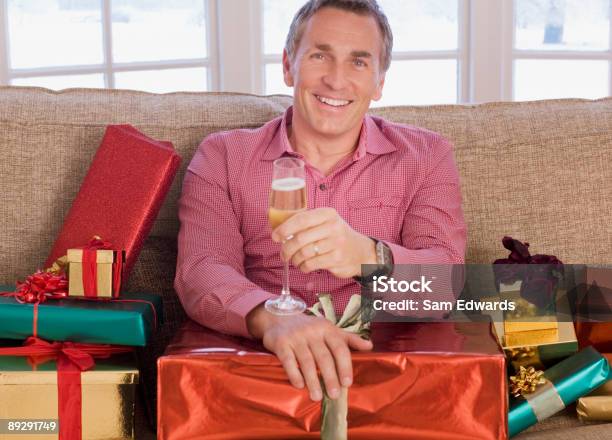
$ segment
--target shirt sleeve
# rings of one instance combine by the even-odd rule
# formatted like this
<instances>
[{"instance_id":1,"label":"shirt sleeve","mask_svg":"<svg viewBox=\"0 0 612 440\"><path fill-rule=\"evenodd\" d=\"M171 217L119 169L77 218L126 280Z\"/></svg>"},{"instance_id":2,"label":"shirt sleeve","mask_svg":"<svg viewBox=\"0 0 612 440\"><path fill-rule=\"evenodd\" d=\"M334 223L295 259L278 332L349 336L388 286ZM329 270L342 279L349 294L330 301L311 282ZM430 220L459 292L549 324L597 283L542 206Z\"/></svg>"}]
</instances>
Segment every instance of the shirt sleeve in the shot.
<instances>
[{"instance_id":1,"label":"shirt sleeve","mask_svg":"<svg viewBox=\"0 0 612 440\"><path fill-rule=\"evenodd\" d=\"M452 146L448 141L441 139L436 144L433 149L432 159L422 184L411 201L403 222L401 245L385 242L392 251L394 264L464 264L465 254L467 230L465 224L461 205L462 201L460 187L459 174L454 161Z\"/></svg>"},{"instance_id":2,"label":"shirt sleeve","mask_svg":"<svg viewBox=\"0 0 612 440\"><path fill-rule=\"evenodd\" d=\"M219 139L210 136L201 144L187 170L184 180L179 205L180 230L178 237L178 255L174 287L188 315L200 324L224 333L250 337L245 318L249 312L264 301L275 296L248 280L245 275L243 241L238 220L229 193L226 154Z\"/></svg>"}]
</instances>

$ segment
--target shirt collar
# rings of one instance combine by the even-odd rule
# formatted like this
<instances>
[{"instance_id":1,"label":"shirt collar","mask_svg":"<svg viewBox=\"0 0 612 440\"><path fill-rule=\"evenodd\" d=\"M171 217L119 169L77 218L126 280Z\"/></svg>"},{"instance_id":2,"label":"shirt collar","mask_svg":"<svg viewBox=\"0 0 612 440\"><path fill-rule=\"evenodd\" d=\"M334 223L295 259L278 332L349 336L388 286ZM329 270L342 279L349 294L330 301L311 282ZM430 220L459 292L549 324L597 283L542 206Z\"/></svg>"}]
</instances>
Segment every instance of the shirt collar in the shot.
<instances>
[{"instance_id":1,"label":"shirt collar","mask_svg":"<svg viewBox=\"0 0 612 440\"><path fill-rule=\"evenodd\" d=\"M364 157L367 153L377 155L381 155L393 152L397 150L396 146L385 136L378 124L379 119L366 115L363 122L357 147L353 156L353 160L358 160ZM280 122L280 126L277 130L266 150L262 156L262 160L272 161L281 157L286 153L292 156L299 155L293 149L288 139L287 126L291 120L294 107L290 106L285 112Z\"/></svg>"}]
</instances>

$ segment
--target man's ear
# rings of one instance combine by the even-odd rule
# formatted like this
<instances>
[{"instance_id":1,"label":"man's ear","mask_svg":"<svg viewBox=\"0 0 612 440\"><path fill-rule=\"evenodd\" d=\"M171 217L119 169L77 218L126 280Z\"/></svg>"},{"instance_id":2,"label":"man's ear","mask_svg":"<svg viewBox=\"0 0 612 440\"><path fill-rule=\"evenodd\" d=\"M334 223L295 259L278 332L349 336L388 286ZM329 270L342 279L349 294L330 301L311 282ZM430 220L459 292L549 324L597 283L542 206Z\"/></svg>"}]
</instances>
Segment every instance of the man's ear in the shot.
<instances>
[{"instance_id":1,"label":"man's ear","mask_svg":"<svg viewBox=\"0 0 612 440\"><path fill-rule=\"evenodd\" d=\"M382 93L385 81L386 73L381 73L380 78L376 88L376 90L372 98L373 101L377 101L381 99L382 95Z\"/></svg>"},{"instance_id":2,"label":"man's ear","mask_svg":"<svg viewBox=\"0 0 612 440\"><path fill-rule=\"evenodd\" d=\"M290 60L287 52L284 48L282 57L283 71L284 80L285 84L289 87L293 87L294 86L294 82L293 75L291 71L291 60Z\"/></svg>"}]
</instances>

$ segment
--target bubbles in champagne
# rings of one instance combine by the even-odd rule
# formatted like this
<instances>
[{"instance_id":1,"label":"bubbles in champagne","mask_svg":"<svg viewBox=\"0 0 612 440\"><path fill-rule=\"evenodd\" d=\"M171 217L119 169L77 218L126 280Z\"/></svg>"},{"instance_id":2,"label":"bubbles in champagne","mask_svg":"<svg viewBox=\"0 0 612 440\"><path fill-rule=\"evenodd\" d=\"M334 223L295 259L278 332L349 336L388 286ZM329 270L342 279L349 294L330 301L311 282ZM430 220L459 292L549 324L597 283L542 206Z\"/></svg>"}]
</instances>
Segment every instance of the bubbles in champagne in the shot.
<instances>
[{"instance_id":1,"label":"bubbles in champagne","mask_svg":"<svg viewBox=\"0 0 612 440\"><path fill-rule=\"evenodd\" d=\"M294 191L299 190L305 187L305 180L301 178L293 177L288 177L286 178L276 179L272 181L272 190L277 191Z\"/></svg>"}]
</instances>

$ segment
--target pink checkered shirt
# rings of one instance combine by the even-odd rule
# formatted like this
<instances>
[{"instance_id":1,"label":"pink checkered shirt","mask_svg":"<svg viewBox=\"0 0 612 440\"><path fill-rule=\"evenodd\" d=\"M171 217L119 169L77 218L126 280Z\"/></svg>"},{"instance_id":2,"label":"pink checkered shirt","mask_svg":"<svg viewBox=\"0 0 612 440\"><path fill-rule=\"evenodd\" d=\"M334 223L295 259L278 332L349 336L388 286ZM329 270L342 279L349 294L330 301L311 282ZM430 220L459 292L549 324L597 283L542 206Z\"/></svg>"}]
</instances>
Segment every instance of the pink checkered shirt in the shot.
<instances>
[{"instance_id":1,"label":"pink checkered shirt","mask_svg":"<svg viewBox=\"0 0 612 440\"><path fill-rule=\"evenodd\" d=\"M175 288L189 317L202 324L225 333L248 336L245 316L259 304L281 292L283 264L279 257L280 245L272 241L267 212L273 160L285 155L304 158L291 149L286 133L292 114L290 107L284 115L257 129L245 129L213 134L202 142L189 165L184 181L179 206L180 227ZM308 208L332 207L358 232L384 241L391 247L395 264L464 263L466 228L463 219L458 171L455 166L451 144L438 134L424 129L389 122L373 116L365 116L358 145L353 155L340 163L326 177L307 163L306 170ZM316 302L318 292L331 293L337 313L343 310L352 294L361 292L359 284L352 279L338 279L327 271L305 274L291 266L290 283L292 294L302 297L309 306Z\"/></svg>"}]
</instances>

